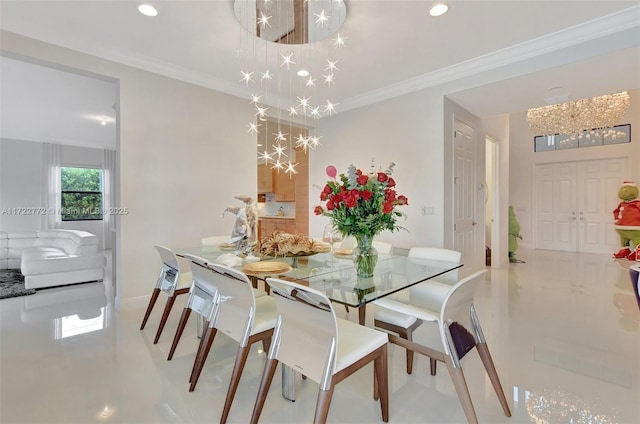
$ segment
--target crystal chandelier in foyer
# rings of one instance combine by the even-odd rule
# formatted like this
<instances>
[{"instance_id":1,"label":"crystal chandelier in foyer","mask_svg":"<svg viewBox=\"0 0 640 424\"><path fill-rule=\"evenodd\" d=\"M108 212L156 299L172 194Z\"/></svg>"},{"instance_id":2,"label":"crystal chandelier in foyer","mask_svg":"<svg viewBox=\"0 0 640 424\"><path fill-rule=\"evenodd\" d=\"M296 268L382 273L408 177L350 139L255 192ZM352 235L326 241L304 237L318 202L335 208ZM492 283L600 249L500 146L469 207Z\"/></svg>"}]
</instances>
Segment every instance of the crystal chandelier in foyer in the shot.
<instances>
[{"instance_id":1,"label":"crystal chandelier in foyer","mask_svg":"<svg viewBox=\"0 0 640 424\"><path fill-rule=\"evenodd\" d=\"M335 114L337 103L330 98L331 90L339 79L341 63L340 52L347 38L338 31L346 17L346 7L343 0L235 0L234 12L243 29L241 35L239 54L243 62L239 75L239 83L246 85L251 92L248 99L255 113L255 121L247 123L247 133L256 136L268 130L271 142L259 147L258 158L272 168L292 175L296 173L295 149L311 150L321 145L322 137L318 131L318 119ZM309 131L297 131L300 126Z\"/></svg>"},{"instance_id":2,"label":"crystal chandelier in foyer","mask_svg":"<svg viewBox=\"0 0 640 424\"><path fill-rule=\"evenodd\" d=\"M527 110L527 120L532 131L539 135L553 135L558 134L577 135L585 131L597 132L606 131L614 126L619 124L630 104L629 93L623 92L551 105Z\"/></svg>"}]
</instances>

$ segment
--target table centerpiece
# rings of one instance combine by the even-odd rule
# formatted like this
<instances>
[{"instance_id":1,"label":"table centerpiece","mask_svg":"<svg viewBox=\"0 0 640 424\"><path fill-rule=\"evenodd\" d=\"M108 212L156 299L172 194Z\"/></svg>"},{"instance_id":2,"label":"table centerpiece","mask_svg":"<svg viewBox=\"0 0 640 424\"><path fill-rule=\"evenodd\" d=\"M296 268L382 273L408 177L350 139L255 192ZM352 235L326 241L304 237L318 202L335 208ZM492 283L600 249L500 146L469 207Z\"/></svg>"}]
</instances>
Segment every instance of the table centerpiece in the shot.
<instances>
[{"instance_id":1,"label":"table centerpiece","mask_svg":"<svg viewBox=\"0 0 640 424\"><path fill-rule=\"evenodd\" d=\"M337 179L337 169L331 165L327 167L327 175L333 179L328 181L320 195L320 200L326 202L325 206L315 206L314 214L330 217L331 222L344 237L353 236L356 240L357 245L352 254L358 276L363 278L372 277L378 257L376 249L372 245L374 237L385 230L396 231L404 228L398 225L397 220L405 214L398 210L399 206L408 205L408 200L406 196L397 194L395 181L391 176L395 165L392 161L384 172L375 170L375 165L372 160L371 168L367 174L353 165L349 165L346 175L341 173Z\"/></svg>"}]
</instances>

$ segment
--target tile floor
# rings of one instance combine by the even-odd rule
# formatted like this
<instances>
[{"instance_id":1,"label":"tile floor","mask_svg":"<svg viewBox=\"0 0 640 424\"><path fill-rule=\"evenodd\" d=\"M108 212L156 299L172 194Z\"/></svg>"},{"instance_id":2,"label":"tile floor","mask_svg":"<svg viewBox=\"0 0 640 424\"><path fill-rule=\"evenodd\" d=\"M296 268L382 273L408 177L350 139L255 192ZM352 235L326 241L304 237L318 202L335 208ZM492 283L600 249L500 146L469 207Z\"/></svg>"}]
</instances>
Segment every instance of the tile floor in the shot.
<instances>
[{"instance_id":1,"label":"tile floor","mask_svg":"<svg viewBox=\"0 0 640 424\"><path fill-rule=\"evenodd\" d=\"M520 250L517 257L526 263L511 264L507 270L493 270L477 295L476 305L514 416L505 418L475 351L462 361L480 423L640 423L640 315L628 277L629 261L617 261L602 255ZM189 393L187 381L197 345L195 322L188 326L173 361L166 360L183 301L178 301L158 345L152 342L162 308L157 306L144 332L138 329L145 309L120 310L113 305L109 277L104 282L44 290L32 296L0 300L0 423L218 423L237 346L219 335L195 392ZM418 355L412 376L404 372L404 352L396 346L390 346L390 423L465 423L465 418L445 367L440 363L437 377L428 376L428 360ZM329 423L381 423L379 404L372 400L372 369L370 365L337 386L329 415ZM311 423L318 386L310 381L297 381L298 401L291 403L280 396L280 376L277 372L262 417L264 423ZM243 375L229 419L232 423L245 423L249 421L265 356L255 345ZM342 308L335 308L340 316L346 314ZM348 318L355 320L358 316L353 311Z\"/></svg>"}]
</instances>

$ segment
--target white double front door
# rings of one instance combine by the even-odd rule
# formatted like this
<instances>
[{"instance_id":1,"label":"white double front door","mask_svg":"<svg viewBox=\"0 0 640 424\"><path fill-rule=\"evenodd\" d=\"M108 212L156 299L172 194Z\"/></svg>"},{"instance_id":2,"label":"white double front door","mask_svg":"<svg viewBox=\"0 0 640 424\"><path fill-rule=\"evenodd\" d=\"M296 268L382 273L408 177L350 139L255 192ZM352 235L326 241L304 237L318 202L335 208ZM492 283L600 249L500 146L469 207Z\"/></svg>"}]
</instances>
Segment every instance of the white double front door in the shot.
<instances>
[{"instance_id":1,"label":"white double front door","mask_svg":"<svg viewBox=\"0 0 640 424\"><path fill-rule=\"evenodd\" d=\"M543 164L535 165L535 248L541 249L593 253L612 253L619 249L619 238L614 228L613 211L619 202L617 195L619 189L627 174L628 158L609 159Z\"/></svg>"}]
</instances>

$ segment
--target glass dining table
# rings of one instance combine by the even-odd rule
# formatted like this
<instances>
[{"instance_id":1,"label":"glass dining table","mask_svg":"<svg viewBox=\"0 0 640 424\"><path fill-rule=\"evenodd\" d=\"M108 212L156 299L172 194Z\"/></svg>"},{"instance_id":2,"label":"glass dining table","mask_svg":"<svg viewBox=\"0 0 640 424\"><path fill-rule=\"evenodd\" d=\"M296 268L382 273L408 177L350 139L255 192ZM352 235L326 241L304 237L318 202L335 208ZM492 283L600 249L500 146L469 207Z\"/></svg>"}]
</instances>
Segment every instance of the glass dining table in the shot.
<instances>
[{"instance_id":1,"label":"glass dining table","mask_svg":"<svg viewBox=\"0 0 640 424\"><path fill-rule=\"evenodd\" d=\"M218 246L202 246L197 247L173 249L176 255L182 257L188 254L198 256L210 262L234 264L234 268L243 270L255 285L262 282L268 292L266 278L273 277L284 279L313 288L324 293L332 302L358 309L359 324L365 325L366 305L376 300L402 291L410 287L464 266L457 263L420 259L397 255L380 255L372 278L359 278L356 274L356 269L350 256L341 256L331 253L319 253L307 256L284 257L240 258L233 259L233 252L225 251ZM295 370L282 366L282 395L287 399L295 401ZM252 271L261 267L249 266L257 262L275 262L278 266L264 266L265 271Z\"/></svg>"},{"instance_id":2,"label":"glass dining table","mask_svg":"<svg viewBox=\"0 0 640 424\"><path fill-rule=\"evenodd\" d=\"M359 309L359 324L365 325L366 305L371 302L404 290L415 285L459 268L464 265L454 263L420 259L397 255L380 255L372 278L361 278L356 275L356 269L350 256L337 255L330 252L306 256L247 258L238 258L234 261L227 262L233 252L225 251L217 246L200 246L196 247L173 249L176 255L182 257L188 254L198 256L210 262L219 263L234 263L234 267L246 273L254 283L263 282L267 291L266 278L277 277L308 286L324 293L332 302ZM264 272L256 266L250 266L257 262L277 263L281 266L264 267Z\"/></svg>"}]
</instances>

